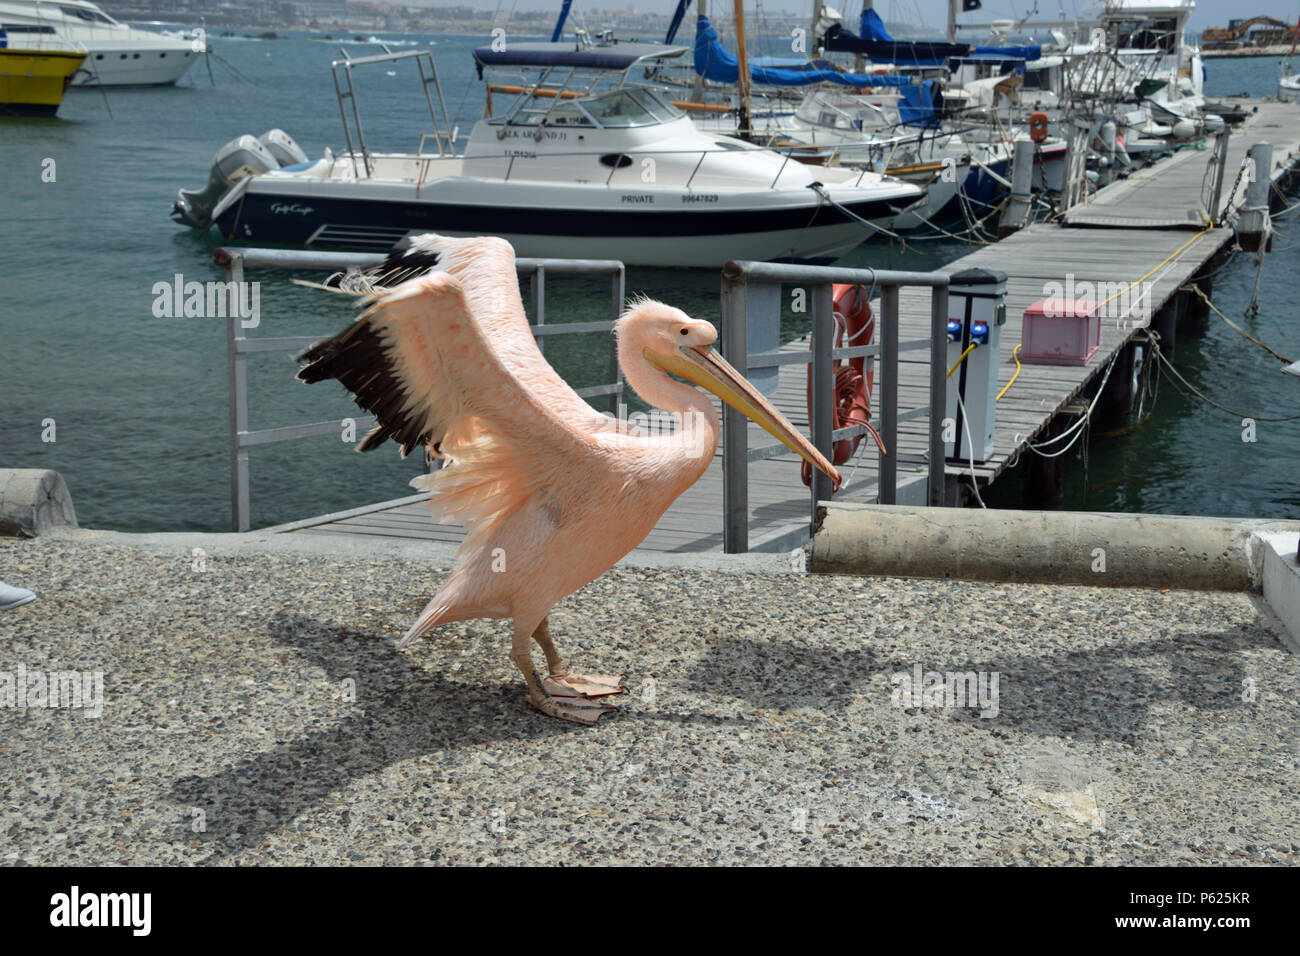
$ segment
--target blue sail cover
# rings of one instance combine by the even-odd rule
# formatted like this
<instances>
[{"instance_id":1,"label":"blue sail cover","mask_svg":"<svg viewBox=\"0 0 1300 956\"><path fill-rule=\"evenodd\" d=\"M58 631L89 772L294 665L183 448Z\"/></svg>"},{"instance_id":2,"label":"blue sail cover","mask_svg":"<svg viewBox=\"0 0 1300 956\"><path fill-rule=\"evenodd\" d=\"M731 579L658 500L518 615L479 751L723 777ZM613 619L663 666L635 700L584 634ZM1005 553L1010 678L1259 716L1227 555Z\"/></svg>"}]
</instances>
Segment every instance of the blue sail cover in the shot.
<instances>
[{"instance_id":1,"label":"blue sail cover","mask_svg":"<svg viewBox=\"0 0 1300 956\"><path fill-rule=\"evenodd\" d=\"M1018 59L1028 61L1040 60L1042 54L1041 45L1024 45L1022 46L983 46L975 47L971 55L981 57L1000 57L1006 59Z\"/></svg>"},{"instance_id":2,"label":"blue sail cover","mask_svg":"<svg viewBox=\"0 0 1300 956\"><path fill-rule=\"evenodd\" d=\"M857 36L839 24L832 25L827 31L823 41L825 50L859 53L876 62L900 63L919 66L940 66L947 58L968 54L971 48L969 44L958 44L939 41L901 41L893 39L874 9L868 8L863 10L860 21L861 36Z\"/></svg>"},{"instance_id":3,"label":"blue sail cover","mask_svg":"<svg viewBox=\"0 0 1300 956\"><path fill-rule=\"evenodd\" d=\"M706 16L698 14L694 50L694 67L697 74L707 79L722 83L735 83L738 79L738 60L722 46L719 36Z\"/></svg>"},{"instance_id":4,"label":"blue sail cover","mask_svg":"<svg viewBox=\"0 0 1300 956\"><path fill-rule=\"evenodd\" d=\"M891 43L896 42L888 32L882 20L873 8L863 8L860 19L860 33L861 39L874 42L882 42Z\"/></svg>"},{"instance_id":5,"label":"blue sail cover","mask_svg":"<svg viewBox=\"0 0 1300 956\"><path fill-rule=\"evenodd\" d=\"M909 77L890 75L870 75L839 72L827 61L806 61L795 65L784 59L762 58L750 65L751 81L758 84L797 87L829 82L856 88L903 86L911 82ZM707 16L698 15L694 55L694 66L697 73L711 81L728 84L737 82L739 73L738 59L722 45L716 29L712 27Z\"/></svg>"},{"instance_id":6,"label":"blue sail cover","mask_svg":"<svg viewBox=\"0 0 1300 956\"><path fill-rule=\"evenodd\" d=\"M1041 45L1022 45L1020 46L977 46L969 55L996 57L1007 59L1036 60L1041 58ZM896 41L889 33L882 20L874 9L864 8L860 18L860 40L876 43L896 43L908 41Z\"/></svg>"},{"instance_id":7,"label":"blue sail cover","mask_svg":"<svg viewBox=\"0 0 1300 956\"><path fill-rule=\"evenodd\" d=\"M962 63L974 63L995 68L1003 75L1025 73L1027 61L1040 59L1041 55L1041 46L1023 47L978 47L968 55L951 58L948 64L949 68L955 71Z\"/></svg>"},{"instance_id":8,"label":"blue sail cover","mask_svg":"<svg viewBox=\"0 0 1300 956\"><path fill-rule=\"evenodd\" d=\"M933 128L939 126L939 117L935 102L936 79L925 79L918 84L914 84L901 88L898 109L901 122L905 125L926 128Z\"/></svg>"}]
</instances>

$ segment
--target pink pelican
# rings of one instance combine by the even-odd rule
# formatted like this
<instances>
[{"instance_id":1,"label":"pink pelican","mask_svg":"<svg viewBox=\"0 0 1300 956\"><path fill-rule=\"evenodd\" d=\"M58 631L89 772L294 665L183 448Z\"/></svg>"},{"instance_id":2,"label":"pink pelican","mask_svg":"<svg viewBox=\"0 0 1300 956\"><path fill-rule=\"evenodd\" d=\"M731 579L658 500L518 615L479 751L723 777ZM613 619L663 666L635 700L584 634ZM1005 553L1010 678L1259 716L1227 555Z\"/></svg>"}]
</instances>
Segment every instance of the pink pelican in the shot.
<instances>
[{"instance_id":1,"label":"pink pelican","mask_svg":"<svg viewBox=\"0 0 1300 956\"><path fill-rule=\"evenodd\" d=\"M447 466L411 481L413 486L431 491L430 505L436 517L463 523L467 530L457 565L402 640L403 647L438 624L476 618L512 618L514 660L528 685L527 703L549 716L590 725L612 708L597 699L623 692L622 676L568 675L548 629L548 613L557 601L597 578L642 541L673 501L705 472L715 453L720 421L710 398L686 382L698 384L752 419L839 485L839 472L712 347L718 336L713 326L657 301L635 301L615 324L622 375L645 401L676 416L678 430L656 435L595 411L562 380L539 352L523 309L511 245L498 238L450 238L426 234L362 277L359 291L368 293L360 316L348 329L307 349L298 378L308 383L337 378L379 422L356 449L368 451L392 438L405 454L424 445ZM545 653L549 675L539 680L532 666L531 641Z\"/></svg>"}]
</instances>

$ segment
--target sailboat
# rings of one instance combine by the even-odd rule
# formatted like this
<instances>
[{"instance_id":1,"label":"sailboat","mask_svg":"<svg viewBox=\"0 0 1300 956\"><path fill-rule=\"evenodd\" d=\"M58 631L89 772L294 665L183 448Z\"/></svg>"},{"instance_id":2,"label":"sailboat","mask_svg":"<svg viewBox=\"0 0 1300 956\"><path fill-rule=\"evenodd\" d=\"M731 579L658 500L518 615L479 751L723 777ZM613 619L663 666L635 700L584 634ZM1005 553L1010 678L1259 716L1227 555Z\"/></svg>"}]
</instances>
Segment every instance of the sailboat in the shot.
<instances>
[{"instance_id":1,"label":"sailboat","mask_svg":"<svg viewBox=\"0 0 1300 956\"><path fill-rule=\"evenodd\" d=\"M739 28L735 56L725 49L706 14L697 16L694 65L701 78L720 84L737 83L742 76L763 88L805 92L793 104L748 110L693 118L698 128L728 135L741 135L774 149L796 149L804 162L874 168L927 188L927 201L890 221L891 231L935 230L935 219L983 217L1004 191L1013 149L1013 135L980 122L978 111L957 114L957 124L939 94L939 80L949 72L946 64L931 58L969 52L971 45L933 41L894 41L871 6L863 9L862 40L847 31L822 30L824 23L838 24L841 14L821 5L815 12L815 48L835 48L831 38L868 44L872 55L888 62L869 63L870 73L842 70L821 58L798 62L766 58L745 69ZM1046 168L1064 157L1064 142L1052 142L1039 151L1046 186L1059 185L1059 171ZM1038 47L1014 51L1037 59Z\"/></svg>"}]
</instances>

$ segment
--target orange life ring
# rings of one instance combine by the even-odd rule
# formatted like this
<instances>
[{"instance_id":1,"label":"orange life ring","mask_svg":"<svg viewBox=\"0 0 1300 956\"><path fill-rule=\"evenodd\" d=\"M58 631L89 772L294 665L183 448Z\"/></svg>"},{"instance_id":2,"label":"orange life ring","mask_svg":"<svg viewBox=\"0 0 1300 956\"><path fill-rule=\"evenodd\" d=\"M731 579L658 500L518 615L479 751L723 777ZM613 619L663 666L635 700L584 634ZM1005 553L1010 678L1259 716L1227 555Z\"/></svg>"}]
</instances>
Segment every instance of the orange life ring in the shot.
<instances>
[{"instance_id":1,"label":"orange life ring","mask_svg":"<svg viewBox=\"0 0 1300 956\"><path fill-rule=\"evenodd\" d=\"M1048 135L1049 116L1044 112L1035 112L1030 115L1029 120L1029 134L1032 141L1041 144L1047 139Z\"/></svg>"},{"instance_id":2,"label":"orange life ring","mask_svg":"<svg viewBox=\"0 0 1300 956\"><path fill-rule=\"evenodd\" d=\"M841 359L834 362L835 388L832 410L832 428L836 430L854 425L863 425L873 437L883 455L886 447L870 420L870 396L874 379L874 371L866 371L866 357L857 357L845 361ZM835 284L833 288L834 314L836 330L835 347L870 345L874 338L874 318L869 304L868 290L862 285ZM851 459L863 436L858 435L833 443L833 464L842 465ZM807 375L807 407L810 419L813 413L812 367L809 363ZM800 471L804 485L811 485L811 467L806 461Z\"/></svg>"}]
</instances>

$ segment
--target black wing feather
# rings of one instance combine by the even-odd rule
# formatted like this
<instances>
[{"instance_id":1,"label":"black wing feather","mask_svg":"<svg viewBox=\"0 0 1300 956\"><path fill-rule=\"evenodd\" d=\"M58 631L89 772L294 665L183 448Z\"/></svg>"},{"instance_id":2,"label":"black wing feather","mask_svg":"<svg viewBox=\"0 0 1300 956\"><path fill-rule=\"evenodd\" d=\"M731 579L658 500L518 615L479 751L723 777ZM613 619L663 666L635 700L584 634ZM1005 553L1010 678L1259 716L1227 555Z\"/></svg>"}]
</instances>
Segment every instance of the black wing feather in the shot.
<instances>
[{"instance_id":1,"label":"black wing feather","mask_svg":"<svg viewBox=\"0 0 1300 956\"><path fill-rule=\"evenodd\" d=\"M396 375L388 351L367 317L363 316L341 333L315 344L299 355L298 359L309 363L297 373L297 378L309 384L332 378L342 383L352 394L357 405L376 416L378 424L357 446L358 453L373 450L391 438L400 446L403 458L416 448L441 442L443 436L434 434L406 410L408 394Z\"/></svg>"}]
</instances>

